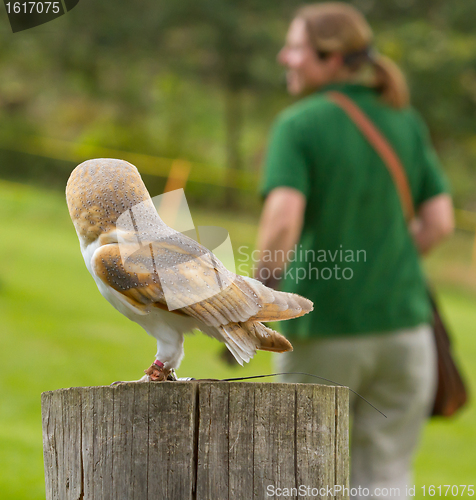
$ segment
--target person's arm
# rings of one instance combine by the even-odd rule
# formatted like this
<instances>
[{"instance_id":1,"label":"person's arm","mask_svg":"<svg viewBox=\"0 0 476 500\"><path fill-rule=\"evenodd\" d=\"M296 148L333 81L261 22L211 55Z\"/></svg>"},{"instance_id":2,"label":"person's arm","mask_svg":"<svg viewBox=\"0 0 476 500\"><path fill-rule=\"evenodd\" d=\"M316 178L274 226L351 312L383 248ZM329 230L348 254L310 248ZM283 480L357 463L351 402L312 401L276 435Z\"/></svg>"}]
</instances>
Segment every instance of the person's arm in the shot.
<instances>
[{"instance_id":1,"label":"person's arm","mask_svg":"<svg viewBox=\"0 0 476 500\"><path fill-rule=\"evenodd\" d=\"M410 226L410 231L420 254L425 255L444 239L450 235L454 229L454 215L453 206L451 198L448 194L441 194L428 199L419 206L417 216Z\"/></svg>"},{"instance_id":2,"label":"person's arm","mask_svg":"<svg viewBox=\"0 0 476 500\"><path fill-rule=\"evenodd\" d=\"M260 221L257 246L259 251L260 260L255 278L269 286L276 285L283 270L287 255L289 250L293 249L299 240L302 228L306 203L306 199L303 193L297 189L285 187L280 187L272 190L267 197L263 209Z\"/></svg>"}]
</instances>

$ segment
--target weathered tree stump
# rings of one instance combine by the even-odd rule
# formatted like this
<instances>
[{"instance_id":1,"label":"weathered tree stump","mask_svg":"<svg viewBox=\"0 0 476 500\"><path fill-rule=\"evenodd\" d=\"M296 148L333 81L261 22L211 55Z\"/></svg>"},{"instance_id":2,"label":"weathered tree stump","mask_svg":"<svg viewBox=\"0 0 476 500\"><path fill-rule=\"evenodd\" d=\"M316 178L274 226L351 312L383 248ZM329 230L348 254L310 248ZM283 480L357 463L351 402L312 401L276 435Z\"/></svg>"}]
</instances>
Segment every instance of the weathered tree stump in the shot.
<instances>
[{"instance_id":1,"label":"weathered tree stump","mask_svg":"<svg viewBox=\"0 0 476 500\"><path fill-rule=\"evenodd\" d=\"M348 392L347 388L306 384L204 382L166 382L162 383L134 383L115 386L64 389L42 394L42 408L46 493L47 500L149 500L240 500L280 498L305 498L328 497L330 493L318 494L318 490L338 486L335 498L348 498L348 491L338 489L348 488Z\"/></svg>"}]
</instances>

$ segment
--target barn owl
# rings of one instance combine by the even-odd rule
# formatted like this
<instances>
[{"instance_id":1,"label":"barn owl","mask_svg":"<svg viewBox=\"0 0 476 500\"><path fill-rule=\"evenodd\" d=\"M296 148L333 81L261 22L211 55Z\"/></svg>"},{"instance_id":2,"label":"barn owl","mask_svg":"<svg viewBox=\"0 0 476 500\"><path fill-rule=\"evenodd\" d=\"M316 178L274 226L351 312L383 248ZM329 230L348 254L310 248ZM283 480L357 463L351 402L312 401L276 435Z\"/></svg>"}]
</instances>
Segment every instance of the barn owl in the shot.
<instances>
[{"instance_id":1,"label":"barn owl","mask_svg":"<svg viewBox=\"0 0 476 500\"><path fill-rule=\"evenodd\" d=\"M292 351L291 343L277 332L263 325L262 321L278 321L301 316L312 310L312 302L300 296L272 290L252 278L237 275L227 270L211 252L194 240L172 229L162 221L135 166L125 161L113 159L87 160L74 169L67 183L66 195L69 212L79 238L81 251L87 268L93 277L100 292L113 307L139 325L157 340L157 352L154 361L140 380L149 381L173 380L183 356L184 334L198 330L224 343L239 363L248 362L258 349L279 352Z\"/></svg>"}]
</instances>

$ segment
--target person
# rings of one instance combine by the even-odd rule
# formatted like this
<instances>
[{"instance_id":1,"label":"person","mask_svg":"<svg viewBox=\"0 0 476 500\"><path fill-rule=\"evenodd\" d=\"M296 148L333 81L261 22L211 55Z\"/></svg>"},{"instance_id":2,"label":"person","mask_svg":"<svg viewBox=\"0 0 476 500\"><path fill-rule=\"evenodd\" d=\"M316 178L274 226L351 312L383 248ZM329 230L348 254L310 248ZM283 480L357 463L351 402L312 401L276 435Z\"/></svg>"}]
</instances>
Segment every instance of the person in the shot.
<instances>
[{"instance_id":1,"label":"person","mask_svg":"<svg viewBox=\"0 0 476 500\"><path fill-rule=\"evenodd\" d=\"M332 2L307 5L299 9L291 23L278 60L286 69L288 93L301 98L280 114L272 127L260 191L265 199L258 232L259 263L256 278L271 286L281 277L282 289L305 296L314 302L314 311L306 316L283 323L281 330L293 344L294 352L276 355L277 372L305 372L330 379L357 391L385 414L387 418L350 392L351 432L351 487L369 491L373 498L406 498L411 482L411 464L422 426L429 413L435 392L436 368L435 348L431 328L431 310L418 254L426 254L453 231L453 208L446 181L422 119L410 105L405 78L396 64L376 51L372 44L372 31L363 15L349 4ZM416 212L415 220L407 224L395 185L383 161L349 117L327 94L330 90L341 92L359 106L393 147L406 171ZM315 378L302 375L286 375L280 380L290 382L316 382Z\"/></svg>"}]
</instances>

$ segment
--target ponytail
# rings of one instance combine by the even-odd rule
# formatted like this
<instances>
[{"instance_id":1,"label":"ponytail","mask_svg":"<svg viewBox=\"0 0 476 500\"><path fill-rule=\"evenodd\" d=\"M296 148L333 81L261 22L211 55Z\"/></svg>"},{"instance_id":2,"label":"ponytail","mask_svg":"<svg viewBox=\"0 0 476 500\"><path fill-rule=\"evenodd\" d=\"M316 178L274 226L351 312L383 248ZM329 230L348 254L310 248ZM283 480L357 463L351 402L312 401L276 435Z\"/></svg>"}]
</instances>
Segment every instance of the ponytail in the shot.
<instances>
[{"instance_id":1,"label":"ponytail","mask_svg":"<svg viewBox=\"0 0 476 500\"><path fill-rule=\"evenodd\" d=\"M372 58L371 62L375 70L375 86L380 92L384 101L391 106L398 109L406 107L409 103L409 92L405 77L397 64L387 57L379 54L377 54Z\"/></svg>"},{"instance_id":2,"label":"ponytail","mask_svg":"<svg viewBox=\"0 0 476 500\"><path fill-rule=\"evenodd\" d=\"M405 77L397 65L388 58L379 54L375 54L372 49L373 35L370 27L362 13L350 4L341 2L321 2L303 6L296 12L296 17L305 20L310 42L316 52L325 54L337 52L343 55L344 64L355 80L362 78L364 84L374 87L380 92L383 100L392 107L399 109L409 105L409 94ZM371 65L373 75L369 78L366 69Z\"/></svg>"}]
</instances>

